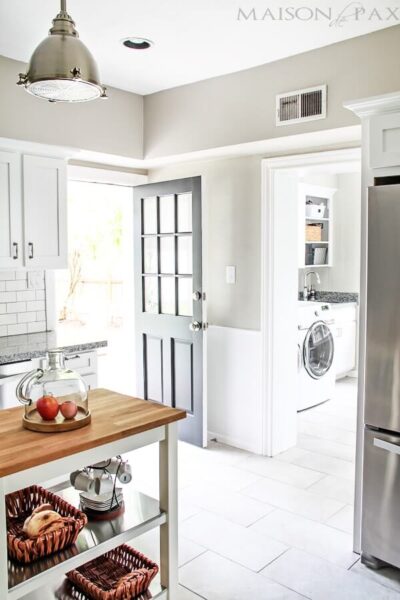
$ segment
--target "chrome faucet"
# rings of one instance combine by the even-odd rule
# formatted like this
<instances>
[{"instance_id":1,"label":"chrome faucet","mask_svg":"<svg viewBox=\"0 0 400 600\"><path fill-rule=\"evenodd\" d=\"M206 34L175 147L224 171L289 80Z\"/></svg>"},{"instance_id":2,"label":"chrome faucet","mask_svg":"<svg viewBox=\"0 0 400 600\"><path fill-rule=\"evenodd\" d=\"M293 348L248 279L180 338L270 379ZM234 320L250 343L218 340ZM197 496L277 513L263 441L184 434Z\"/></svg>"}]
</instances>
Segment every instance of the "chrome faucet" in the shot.
<instances>
[{"instance_id":1,"label":"chrome faucet","mask_svg":"<svg viewBox=\"0 0 400 600\"><path fill-rule=\"evenodd\" d=\"M304 277L303 298L304 301L308 301L310 293L311 293L312 286L309 288L307 284L307 278L311 275L315 275L316 280L319 285L320 283L320 277L318 273L314 271L309 271L305 273Z\"/></svg>"}]
</instances>

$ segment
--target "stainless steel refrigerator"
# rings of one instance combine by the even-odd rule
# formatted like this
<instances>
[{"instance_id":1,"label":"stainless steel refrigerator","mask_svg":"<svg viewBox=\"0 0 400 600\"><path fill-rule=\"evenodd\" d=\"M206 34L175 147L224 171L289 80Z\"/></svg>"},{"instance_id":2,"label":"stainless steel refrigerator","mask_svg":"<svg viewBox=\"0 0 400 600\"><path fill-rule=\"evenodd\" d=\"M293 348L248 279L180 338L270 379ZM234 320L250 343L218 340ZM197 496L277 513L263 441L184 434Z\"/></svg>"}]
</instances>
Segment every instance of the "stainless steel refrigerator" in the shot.
<instances>
[{"instance_id":1,"label":"stainless steel refrigerator","mask_svg":"<svg viewBox=\"0 0 400 600\"><path fill-rule=\"evenodd\" d=\"M364 425L364 454L362 500L362 523L361 546L363 563L378 569L384 562L400 567L400 185L370 187L368 199L368 253L366 375Z\"/></svg>"}]
</instances>

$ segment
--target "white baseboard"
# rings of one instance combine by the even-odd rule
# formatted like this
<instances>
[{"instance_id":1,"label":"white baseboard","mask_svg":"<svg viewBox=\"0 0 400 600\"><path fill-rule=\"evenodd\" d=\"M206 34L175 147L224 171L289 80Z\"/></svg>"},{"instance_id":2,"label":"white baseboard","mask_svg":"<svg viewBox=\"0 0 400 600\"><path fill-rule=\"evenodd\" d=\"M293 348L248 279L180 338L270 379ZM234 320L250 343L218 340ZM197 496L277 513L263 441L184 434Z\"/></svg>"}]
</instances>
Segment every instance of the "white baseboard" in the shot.
<instances>
[{"instance_id":1,"label":"white baseboard","mask_svg":"<svg viewBox=\"0 0 400 600\"><path fill-rule=\"evenodd\" d=\"M222 444L236 448L256 454L259 454L259 449L252 443L247 439L234 438L228 435L221 434L209 431L208 434L208 441L216 441Z\"/></svg>"}]
</instances>

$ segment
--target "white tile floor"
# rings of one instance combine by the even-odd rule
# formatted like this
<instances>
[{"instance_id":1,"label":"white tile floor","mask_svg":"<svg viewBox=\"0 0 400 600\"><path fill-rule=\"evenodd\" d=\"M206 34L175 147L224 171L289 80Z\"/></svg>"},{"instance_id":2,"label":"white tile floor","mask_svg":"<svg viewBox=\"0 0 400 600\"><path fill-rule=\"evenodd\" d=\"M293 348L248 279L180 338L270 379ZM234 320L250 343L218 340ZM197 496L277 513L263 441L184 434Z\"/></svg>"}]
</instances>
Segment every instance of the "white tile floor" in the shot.
<instances>
[{"instance_id":1,"label":"white tile floor","mask_svg":"<svg viewBox=\"0 0 400 600\"><path fill-rule=\"evenodd\" d=\"M347 379L337 384L335 399L299 415L299 445L271 460L215 443L207 451L180 443L179 463L180 511L180 587L178 600L292 600L306 598L313 600L400 600L400 574L395 568L372 572L360 564L358 555L352 552L354 461L356 418L356 380ZM133 453L132 461L137 484L144 492L156 495L157 454L155 446ZM155 560L159 560L158 531L152 531L132 543ZM144 468L143 453L151 454L155 472L150 476Z\"/></svg>"}]
</instances>

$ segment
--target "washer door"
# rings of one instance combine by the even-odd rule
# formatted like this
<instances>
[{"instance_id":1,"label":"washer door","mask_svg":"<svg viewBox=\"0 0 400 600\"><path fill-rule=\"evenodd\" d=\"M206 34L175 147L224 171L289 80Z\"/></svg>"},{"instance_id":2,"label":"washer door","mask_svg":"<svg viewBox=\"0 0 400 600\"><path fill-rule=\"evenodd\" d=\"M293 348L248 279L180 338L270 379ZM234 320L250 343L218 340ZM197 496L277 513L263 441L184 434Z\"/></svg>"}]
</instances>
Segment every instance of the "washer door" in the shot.
<instances>
[{"instance_id":1,"label":"washer door","mask_svg":"<svg viewBox=\"0 0 400 600\"><path fill-rule=\"evenodd\" d=\"M319 379L325 375L332 366L334 355L334 339L330 329L323 321L318 321L313 324L308 331L305 337L303 351L304 365L309 375L315 379Z\"/></svg>"}]
</instances>

